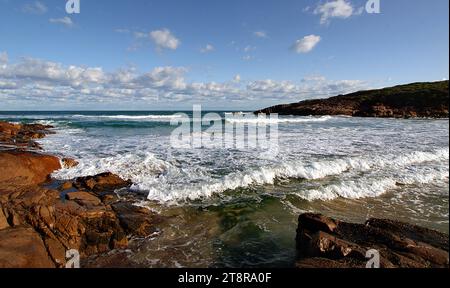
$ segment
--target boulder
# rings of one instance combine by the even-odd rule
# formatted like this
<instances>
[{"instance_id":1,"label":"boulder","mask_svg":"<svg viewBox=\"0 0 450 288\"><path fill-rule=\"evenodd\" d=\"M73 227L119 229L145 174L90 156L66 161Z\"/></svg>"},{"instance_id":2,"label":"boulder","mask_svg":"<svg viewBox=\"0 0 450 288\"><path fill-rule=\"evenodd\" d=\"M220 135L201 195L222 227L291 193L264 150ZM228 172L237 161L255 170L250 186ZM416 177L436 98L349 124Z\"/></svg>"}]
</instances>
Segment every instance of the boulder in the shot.
<instances>
[{"instance_id":1,"label":"boulder","mask_svg":"<svg viewBox=\"0 0 450 288\"><path fill-rule=\"evenodd\" d=\"M79 163L79 162L71 158L65 158L61 159L61 161L63 168L69 169L70 168L76 167Z\"/></svg>"},{"instance_id":2,"label":"boulder","mask_svg":"<svg viewBox=\"0 0 450 288\"><path fill-rule=\"evenodd\" d=\"M90 193L84 192L72 192L65 195L68 200L72 200L83 206L97 206L101 204L101 200L94 195Z\"/></svg>"},{"instance_id":3,"label":"boulder","mask_svg":"<svg viewBox=\"0 0 450 288\"><path fill-rule=\"evenodd\" d=\"M11 228L0 231L0 268L55 268L54 264L48 255L44 244L38 233L36 233L33 228L24 227L22 228Z\"/></svg>"},{"instance_id":4,"label":"boulder","mask_svg":"<svg viewBox=\"0 0 450 288\"><path fill-rule=\"evenodd\" d=\"M108 172L93 176L82 177L75 179L73 186L79 189L84 189L89 191L98 192L103 192L114 191L114 190L131 186L132 182L129 180L124 180L118 176L114 174Z\"/></svg>"},{"instance_id":5,"label":"boulder","mask_svg":"<svg viewBox=\"0 0 450 288\"><path fill-rule=\"evenodd\" d=\"M124 229L127 234L130 235L144 237L156 232L155 224L160 222L160 218L149 210L145 208L135 206L129 203L123 202L118 202L120 203L113 204L112 207L115 212L118 216L121 225Z\"/></svg>"},{"instance_id":6,"label":"boulder","mask_svg":"<svg viewBox=\"0 0 450 288\"><path fill-rule=\"evenodd\" d=\"M377 250L380 256L380 267L385 268L433 268L438 267L449 268L449 242L448 235L435 231L413 225L392 220L380 219L370 219L364 224L347 223L329 218L319 214L308 213L300 215L296 238L298 255L297 267L304 268L325 268L329 267L342 268L365 268L368 261L365 254L370 250Z\"/></svg>"},{"instance_id":7,"label":"boulder","mask_svg":"<svg viewBox=\"0 0 450 288\"><path fill-rule=\"evenodd\" d=\"M15 183L19 186L31 186L40 184L48 180L49 175L56 170L61 168L59 159L53 156L40 154L32 152L18 151L0 151L0 166L2 169L2 173L0 173L0 190L2 190L2 184L10 187L11 183Z\"/></svg>"},{"instance_id":8,"label":"boulder","mask_svg":"<svg viewBox=\"0 0 450 288\"><path fill-rule=\"evenodd\" d=\"M9 137L16 135L17 135L21 128L21 125L0 121L0 137Z\"/></svg>"}]
</instances>

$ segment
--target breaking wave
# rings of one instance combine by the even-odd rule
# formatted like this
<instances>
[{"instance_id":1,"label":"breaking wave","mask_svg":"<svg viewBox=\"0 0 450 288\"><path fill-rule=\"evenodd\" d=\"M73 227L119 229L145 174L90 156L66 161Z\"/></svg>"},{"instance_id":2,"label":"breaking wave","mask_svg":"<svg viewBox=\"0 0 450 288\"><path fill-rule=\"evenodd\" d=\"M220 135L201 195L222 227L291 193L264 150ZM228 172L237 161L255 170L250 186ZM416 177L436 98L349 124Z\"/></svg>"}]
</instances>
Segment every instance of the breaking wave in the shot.
<instances>
[{"instance_id":1,"label":"breaking wave","mask_svg":"<svg viewBox=\"0 0 450 288\"><path fill-rule=\"evenodd\" d=\"M169 120L179 118L182 116L180 115L73 115L74 118L86 118L103 119L132 121L148 121L165 120Z\"/></svg>"},{"instance_id":2,"label":"breaking wave","mask_svg":"<svg viewBox=\"0 0 450 288\"><path fill-rule=\"evenodd\" d=\"M295 193L295 194L301 198L309 201L318 200L332 200L338 198L357 199L371 197L377 197L391 190L396 188L400 185L427 184L431 183L437 180L443 181L448 179L448 169L446 170L424 171L418 171L408 174L399 176L387 177L381 177L378 179L363 178L356 180L352 180L344 181L338 184L328 185L319 189L305 190Z\"/></svg>"},{"instance_id":3,"label":"breaking wave","mask_svg":"<svg viewBox=\"0 0 450 288\"><path fill-rule=\"evenodd\" d=\"M305 117L299 118L301 117L291 118L271 118L267 117L267 118L263 117L259 118L258 117L252 118L245 118L239 119L225 118L225 120L231 123L244 124L267 124L290 123L306 123L321 122L325 122L330 120L333 118L330 116L325 116L321 117Z\"/></svg>"},{"instance_id":4,"label":"breaking wave","mask_svg":"<svg viewBox=\"0 0 450 288\"><path fill-rule=\"evenodd\" d=\"M337 197L354 198L369 197L379 195L401 183L405 184L418 183L426 183L438 179L448 179L448 169L436 171L408 170L403 167L429 162L449 160L449 149L440 149L430 152L423 152L419 151L400 155L387 155L367 157L351 157L307 163L300 161L294 161L254 168L249 168L243 171L231 173L219 178L213 177L209 174L190 168L182 168L173 163L159 159L153 153L133 154L129 153L121 156L115 156L99 159L81 160L77 167L57 171L53 176L58 179L68 179L81 176L92 175L107 171L117 174L126 179L133 180L132 190L148 193L148 199L163 202L172 202L205 198L231 190L247 188L254 186L275 184L277 179L297 179L316 180L351 172L364 172L390 170L396 171L403 169L406 174L395 177L385 177L380 180L366 179L362 178L357 181L348 181L344 179L339 184L327 186L322 189L307 191L298 195L308 200L323 199L333 199Z\"/></svg>"}]
</instances>

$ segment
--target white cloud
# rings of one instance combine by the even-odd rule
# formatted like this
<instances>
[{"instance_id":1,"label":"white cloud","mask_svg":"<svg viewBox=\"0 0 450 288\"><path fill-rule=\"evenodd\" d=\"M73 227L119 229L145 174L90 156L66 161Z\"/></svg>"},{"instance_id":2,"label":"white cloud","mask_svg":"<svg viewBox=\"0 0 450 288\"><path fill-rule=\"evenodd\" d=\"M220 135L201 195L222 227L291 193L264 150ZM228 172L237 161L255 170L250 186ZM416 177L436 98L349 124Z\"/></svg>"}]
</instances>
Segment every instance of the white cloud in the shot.
<instances>
[{"instance_id":1,"label":"white cloud","mask_svg":"<svg viewBox=\"0 0 450 288\"><path fill-rule=\"evenodd\" d=\"M74 24L71 18L67 16L60 18L53 18L49 19L49 22L55 24L61 24L67 27L72 27Z\"/></svg>"},{"instance_id":2,"label":"white cloud","mask_svg":"<svg viewBox=\"0 0 450 288\"><path fill-rule=\"evenodd\" d=\"M211 52L215 50L214 46L210 44L207 44L206 46L200 49L201 54L202 53L206 53Z\"/></svg>"},{"instance_id":3,"label":"white cloud","mask_svg":"<svg viewBox=\"0 0 450 288\"><path fill-rule=\"evenodd\" d=\"M135 31L134 33L133 31L133 36L137 39L144 39L148 37L148 34L144 32Z\"/></svg>"},{"instance_id":4,"label":"white cloud","mask_svg":"<svg viewBox=\"0 0 450 288\"><path fill-rule=\"evenodd\" d=\"M275 81L270 79L264 80L259 80L251 82L247 85L247 91L256 92L259 96L266 95L266 97L274 99L279 99L286 101L285 99L299 100L324 98L353 92L367 88L367 84L363 81L357 80L342 80L334 81L328 80L324 77L320 76L316 76L310 79L308 78L302 80L300 84L296 84L290 81Z\"/></svg>"},{"instance_id":5,"label":"white cloud","mask_svg":"<svg viewBox=\"0 0 450 288\"><path fill-rule=\"evenodd\" d=\"M150 37L153 41L157 47L158 51L159 50L165 49L176 50L180 44L180 40L175 37L168 29L164 29L160 30L157 30L150 32Z\"/></svg>"},{"instance_id":6,"label":"white cloud","mask_svg":"<svg viewBox=\"0 0 450 288\"><path fill-rule=\"evenodd\" d=\"M330 1L320 5L314 10L314 14L321 14L320 23L325 24L329 23L330 18L340 18L344 19L349 17L353 15L354 9L351 3L346 0L333 0L335 1Z\"/></svg>"},{"instance_id":7,"label":"white cloud","mask_svg":"<svg viewBox=\"0 0 450 288\"><path fill-rule=\"evenodd\" d=\"M114 32L118 33L122 33L125 34L130 33L130 30L129 29L121 28L117 28L119 29L115 29Z\"/></svg>"},{"instance_id":8,"label":"white cloud","mask_svg":"<svg viewBox=\"0 0 450 288\"><path fill-rule=\"evenodd\" d=\"M171 90L178 90L185 89L186 85L184 75L187 71L187 69L183 67L174 67L169 66L165 67L158 67L154 68L151 72L146 73L132 80L143 87L150 88L165 88Z\"/></svg>"},{"instance_id":9,"label":"white cloud","mask_svg":"<svg viewBox=\"0 0 450 288\"><path fill-rule=\"evenodd\" d=\"M13 89L17 88L17 84L15 82L9 81L1 81L0 79L0 90L6 90Z\"/></svg>"},{"instance_id":10,"label":"white cloud","mask_svg":"<svg viewBox=\"0 0 450 288\"><path fill-rule=\"evenodd\" d=\"M246 55L241 58L245 61L249 61L253 60L253 57L250 55Z\"/></svg>"},{"instance_id":11,"label":"white cloud","mask_svg":"<svg viewBox=\"0 0 450 288\"><path fill-rule=\"evenodd\" d=\"M321 40L321 37L316 35L308 35L296 41L292 47L295 52L300 53L307 53L311 51Z\"/></svg>"},{"instance_id":12,"label":"white cloud","mask_svg":"<svg viewBox=\"0 0 450 288\"><path fill-rule=\"evenodd\" d=\"M362 15L364 13L365 9L365 8L366 7L362 6L358 8L353 12L353 15Z\"/></svg>"},{"instance_id":13,"label":"white cloud","mask_svg":"<svg viewBox=\"0 0 450 288\"><path fill-rule=\"evenodd\" d=\"M65 105L77 105L113 103L153 103L160 100L168 105L175 102L189 103L193 102L216 103L220 101L240 101L244 103L251 101L274 101L283 103L313 98L322 98L355 91L367 88L365 82L354 80L345 80L331 81L320 75L309 76L297 83L290 81L276 81L271 79L250 81L243 82L239 74L229 81L221 83L215 82L190 82L186 80L186 76L189 71L186 67L156 67L148 72L140 73L133 68L121 69L107 73L100 67L67 66L59 63L32 58L22 58L17 62L0 65L0 98L13 102L19 105L45 105L42 103L66 103Z\"/></svg>"},{"instance_id":14,"label":"white cloud","mask_svg":"<svg viewBox=\"0 0 450 288\"><path fill-rule=\"evenodd\" d=\"M279 82L269 79L265 80L262 80L254 81L248 84L247 88L251 91L261 92L282 93L291 93L295 92L296 88L296 86L292 83L288 81L283 81Z\"/></svg>"},{"instance_id":15,"label":"white cloud","mask_svg":"<svg viewBox=\"0 0 450 288\"><path fill-rule=\"evenodd\" d=\"M256 47L248 45L248 47L247 45L244 49L243 48L244 52L248 52L256 50Z\"/></svg>"},{"instance_id":16,"label":"white cloud","mask_svg":"<svg viewBox=\"0 0 450 288\"><path fill-rule=\"evenodd\" d=\"M5 52L0 52L0 64L2 64L7 63L9 58L8 59L8 54Z\"/></svg>"},{"instance_id":17,"label":"white cloud","mask_svg":"<svg viewBox=\"0 0 450 288\"><path fill-rule=\"evenodd\" d=\"M48 7L47 9L46 5L39 1L35 1L33 2L27 3L22 6L22 12L30 14L43 14L47 12L48 11Z\"/></svg>"},{"instance_id":18,"label":"white cloud","mask_svg":"<svg viewBox=\"0 0 450 288\"><path fill-rule=\"evenodd\" d=\"M319 81L325 81L326 79L325 77L321 75L313 74L314 75L309 75L304 77L302 80L302 82L306 82Z\"/></svg>"},{"instance_id":19,"label":"white cloud","mask_svg":"<svg viewBox=\"0 0 450 288\"><path fill-rule=\"evenodd\" d=\"M259 38L268 38L268 36L266 32L264 31L258 31L254 32L254 35Z\"/></svg>"}]
</instances>

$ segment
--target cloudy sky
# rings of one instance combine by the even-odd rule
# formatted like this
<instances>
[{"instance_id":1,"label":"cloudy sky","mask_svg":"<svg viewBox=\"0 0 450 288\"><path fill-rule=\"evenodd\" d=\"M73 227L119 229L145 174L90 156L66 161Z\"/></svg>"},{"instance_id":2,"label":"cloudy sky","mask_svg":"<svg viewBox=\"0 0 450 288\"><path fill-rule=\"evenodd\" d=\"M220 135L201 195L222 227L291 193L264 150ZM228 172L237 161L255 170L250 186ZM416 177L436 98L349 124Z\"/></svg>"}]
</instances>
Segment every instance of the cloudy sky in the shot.
<instances>
[{"instance_id":1,"label":"cloudy sky","mask_svg":"<svg viewBox=\"0 0 450 288\"><path fill-rule=\"evenodd\" d=\"M449 0L381 0L381 14L370 14L365 10L366 0L159 0L81 0L81 14L66 14L66 0L0 0L0 110L164 110L191 109L193 104L202 104L204 109L237 110L255 109L275 104L331 96L363 89L383 87L418 81L433 81L449 78Z\"/></svg>"}]
</instances>

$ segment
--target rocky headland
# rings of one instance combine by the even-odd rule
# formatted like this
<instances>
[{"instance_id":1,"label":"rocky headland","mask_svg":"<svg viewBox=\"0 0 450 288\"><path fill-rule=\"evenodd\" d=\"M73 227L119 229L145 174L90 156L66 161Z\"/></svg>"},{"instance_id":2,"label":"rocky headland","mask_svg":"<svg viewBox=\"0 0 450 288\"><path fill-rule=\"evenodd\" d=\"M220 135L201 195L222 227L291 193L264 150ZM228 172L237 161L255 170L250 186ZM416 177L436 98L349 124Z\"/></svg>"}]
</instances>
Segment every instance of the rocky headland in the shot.
<instances>
[{"instance_id":1,"label":"rocky headland","mask_svg":"<svg viewBox=\"0 0 450 288\"><path fill-rule=\"evenodd\" d=\"M296 103L275 106L257 111L255 113L269 114L274 113L281 115L309 116L322 116L327 115L334 116L338 115L358 117L404 118L449 118L449 81L440 81L442 82L420 83L416 83L375 90L362 91L345 95L341 95L327 99L309 100Z\"/></svg>"}]
</instances>

